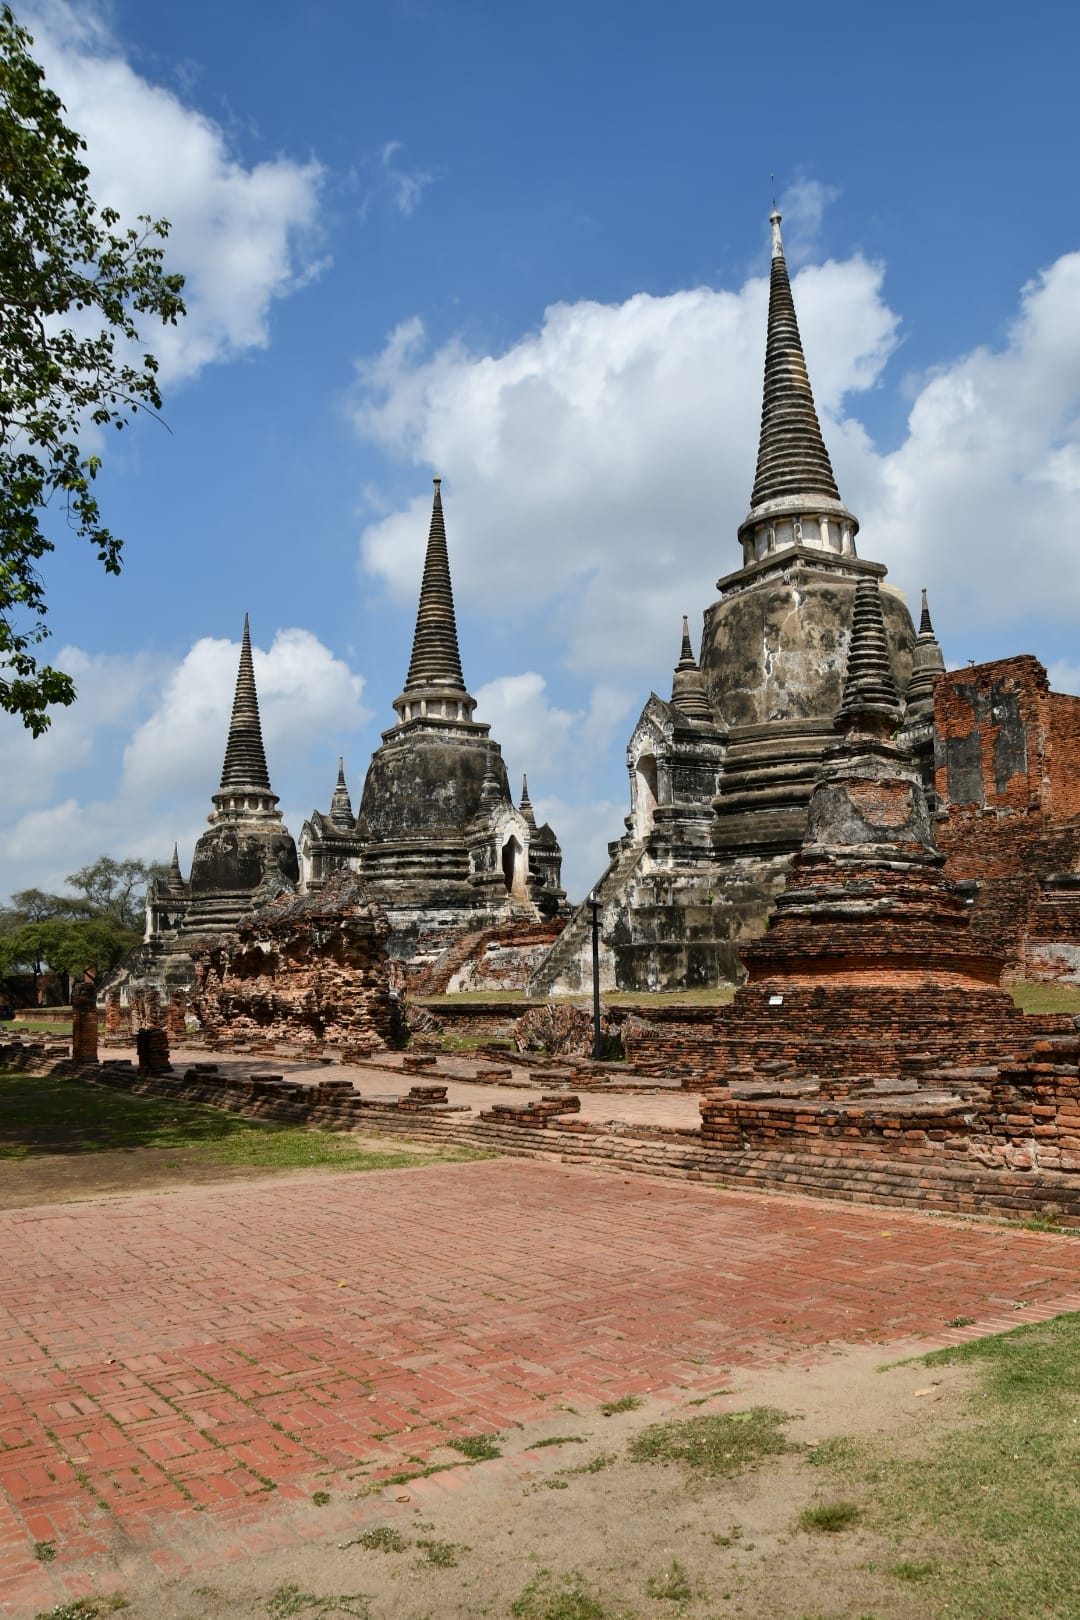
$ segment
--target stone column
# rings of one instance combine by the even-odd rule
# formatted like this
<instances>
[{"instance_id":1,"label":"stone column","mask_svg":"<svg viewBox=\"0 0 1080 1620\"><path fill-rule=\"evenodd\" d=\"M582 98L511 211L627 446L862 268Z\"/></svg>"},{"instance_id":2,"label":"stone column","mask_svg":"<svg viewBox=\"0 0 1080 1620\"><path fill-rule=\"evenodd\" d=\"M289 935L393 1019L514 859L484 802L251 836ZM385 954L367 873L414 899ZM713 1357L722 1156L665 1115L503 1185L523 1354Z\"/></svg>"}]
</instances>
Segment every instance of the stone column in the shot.
<instances>
[{"instance_id":1,"label":"stone column","mask_svg":"<svg viewBox=\"0 0 1080 1620\"><path fill-rule=\"evenodd\" d=\"M73 987L71 995L72 1019L72 1058L75 1063L96 1063L98 1059L98 1018L94 975L90 970L82 982Z\"/></svg>"}]
</instances>

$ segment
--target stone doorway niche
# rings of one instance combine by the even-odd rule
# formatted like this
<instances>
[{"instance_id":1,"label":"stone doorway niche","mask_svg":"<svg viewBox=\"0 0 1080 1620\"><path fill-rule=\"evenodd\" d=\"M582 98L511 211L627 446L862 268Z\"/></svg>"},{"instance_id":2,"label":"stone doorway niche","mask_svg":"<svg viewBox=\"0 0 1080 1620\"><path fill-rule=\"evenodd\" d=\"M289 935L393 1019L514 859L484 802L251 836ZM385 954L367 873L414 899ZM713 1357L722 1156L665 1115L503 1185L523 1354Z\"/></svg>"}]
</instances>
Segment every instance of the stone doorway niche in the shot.
<instances>
[{"instance_id":1,"label":"stone doorway niche","mask_svg":"<svg viewBox=\"0 0 1080 1620\"><path fill-rule=\"evenodd\" d=\"M658 768L655 756L649 752L639 756L635 766L633 788L633 807L635 836L639 839L646 838L653 828L658 797Z\"/></svg>"},{"instance_id":2,"label":"stone doorway niche","mask_svg":"<svg viewBox=\"0 0 1080 1620\"><path fill-rule=\"evenodd\" d=\"M502 848L501 863L504 880L508 893L517 898L523 898L525 891L523 849L518 839L512 833Z\"/></svg>"}]
</instances>

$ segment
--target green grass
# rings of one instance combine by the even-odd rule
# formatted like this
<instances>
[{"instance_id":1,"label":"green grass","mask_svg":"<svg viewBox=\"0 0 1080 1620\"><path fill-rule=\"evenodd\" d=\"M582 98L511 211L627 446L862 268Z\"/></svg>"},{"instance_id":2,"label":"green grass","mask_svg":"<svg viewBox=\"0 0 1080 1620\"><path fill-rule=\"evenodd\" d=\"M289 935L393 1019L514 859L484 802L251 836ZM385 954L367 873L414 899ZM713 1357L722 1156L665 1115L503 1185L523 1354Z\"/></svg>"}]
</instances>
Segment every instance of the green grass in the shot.
<instances>
[{"instance_id":1,"label":"green grass","mask_svg":"<svg viewBox=\"0 0 1080 1620\"><path fill-rule=\"evenodd\" d=\"M6 1030L22 1036L31 1036L35 1034L64 1035L70 1037L72 1026L70 1016L66 1018L44 1019L17 1019L13 1022L0 1024L0 1038Z\"/></svg>"},{"instance_id":2,"label":"green grass","mask_svg":"<svg viewBox=\"0 0 1080 1620\"><path fill-rule=\"evenodd\" d=\"M502 1456L502 1451L497 1443L499 1435L483 1434L458 1438L448 1441L449 1446L472 1462L493 1460Z\"/></svg>"},{"instance_id":3,"label":"green grass","mask_svg":"<svg viewBox=\"0 0 1080 1620\"><path fill-rule=\"evenodd\" d=\"M407 1543L401 1533L392 1527L380 1526L361 1533L351 1545L359 1546L363 1549L384 1552L402 1552L406 1550Z\"/></svg>"},{"instance_id":4,"label":"green grass","mask_svg":"<svg viewBox=\"0 0 1080 1620\"><path fill-rule=\"evenodd\" d=\"M799 1528L809 1532L838 1533L853 1526L860 1516L860 1510L857 1504L846 1500L839 1500L815 1504L804 1510L799 1517Z\"/></svg>"},{"instance_id":5,"label":"green grass","mask_svg":"<svg viewBox=\"0 0 1080 1620\"><path fill-rule=\"evenodd\" d=\"M510 1614L516 1620L619 1620L619 1614L598 1598L580 1574L572 1573L557 1579L547 1570L540 1570L510 1607Z\"/></svg>"},{"instance_id":6,"label":"green grass","mask_svg":"<svg viewBox=\"0 0 1080 1620\"><path fill-rule=\"evenodd\" d=\"M337 1620L341 1616L348 1616L355 1620L370 1620L370 1600L362 1594L330 1596L304 1592L295 1583L279 1587L266 1602L266 1612L274 1620L289 1620L302 1614L309 1620Z\"/></svg>"},{"instance_id":7,"label":"green grass","mask_svg":"<svg viewBox=\"0 0 1080 1620\"><path fill-rule=\"evenodd\" d=\"M95 1086L76 1078L52 1078L0 1071L0 1159L23 1159L43 1153L91 1153L105 1150L151 1148L202 1153L218 1164L269 1169L328 1168L359 1171L410 1167L439 1161L488 1157L480 1150L454 1148L438 1154L419 1154L396 1148L383 1152L355 1146L349 1135L248 1120L219 1109L154 1097L139 1096Z\"/></svg>"},{"instance_id":8,"label":"green grass","mask_svg":"<svg viewBox=\"0 0 1080 1620\"><path fill-rule=\"evenodd\" d=\"M832 1437L808 1449L805 1460L815 1467L834 1467L852 1460L858 1454L855 1442L846 1437Z\"/></svg>"},{"instance_id":9,"label":"green grass","mask_svg":"<svg viewBox=\"0 0 1080 1620\"><path fill-rule=\"evenodd\" d=\"M58 1605L46 1611L40 1611L34 1620L98 1620L104 1616L118 1612L129 1607L128 1599L121 1592L112 1595L80 1598Z\"/></svg>"},{"instance_id":10,"label":"green grass","mask_svg":"<svg viewBox=\"0 0 1080 1620\"><path fill-rule=\"evenodd\" d=\"M1080 1014L1080 986L1049 983L1025 982L1006 986L1015 1003L1023 1012L1031 1014L1061 1012Z\"/></svg>"},{"instance_id":11,"label":"green grass","mask_svg":"<svg viewBox=\"0 0 1080 1620\"><path fill-rule=\"evenodd\" d=\"M681 1564L673 1558L669 1567L662 1572L649 1578L646 1584L646 1591L651 1598L672 1602L685 1603L693 1596L691 1585Z\"/></svg>"},{"instance_id":12,"label":"green grass","mask_svg":"<svg viewBox=\"0 0 1080 1620\"><path fill-rule=\"evenodd\" d=\"M721 1415L705 1415L686 1420L668 1422L647 1428L630 1440L629 1455L634 1462L680 1463L695 1475L711 1478L734 1476L754 1466L765 1457L778 1455L793 1448L782 1431L790 1416L773 1408L756 1407L744 1412Z\"/></svg>"},{"instance_id":13,"label":"green grass","mask_svg":"<svg viewBox=\"0 0 1080 1620\"><path fill-rule=\"evenodd\" d=\"M586 1443L587 1437L579 1435L571 1435L567 1436L555 1436L541 1439L532 1443L527 1449L533 1450L572 1444Z\"/></svg>"},{"instance_id":14,"label":"green grass","mask_svg":"<svg viewBox=\"0 0 1080 1620\"><path fill-rule=\"evenodd\" d=\"M644 1404L642 1398L629 1394L603 1403L599 1409L603 1416L608 1417L638 1409Z\"/></svg>"},{"instance_id":15,"label":"green grass","mask_svg":"<svg viewBox=\"0 0 1080 1620\"><path fill-rule=\"evenodd\" d=\"M965 1396L965 1420L909 1457L867 1442L859 1445L857 1461L840 1463L830 1482L837 1491L857 1493L864 1502L866 1528L894 1543L894 1556L882 1569L895 1580L919 1583L926 1613L955 1620L1008 1620L1045 1615L1080 1620L1080 1596L1076 1572L1080 1530L1080 1313L936 1352L923 1359L928 1366L969 1366L975 1381Z\"/></svg>"},{"instance_id":16,"label":"green grass","mask_svg":"<svg viewBox=\"0 0 1080 1620\"><path fill-rule=\"evenodd\" d=\"M470 1551L466 1545L433 1539L417 1539L416 1546L425 1552L428 1562L438 1568L451 1568L457 1566L457 1553Z\"/></svg>"}]
</instances>

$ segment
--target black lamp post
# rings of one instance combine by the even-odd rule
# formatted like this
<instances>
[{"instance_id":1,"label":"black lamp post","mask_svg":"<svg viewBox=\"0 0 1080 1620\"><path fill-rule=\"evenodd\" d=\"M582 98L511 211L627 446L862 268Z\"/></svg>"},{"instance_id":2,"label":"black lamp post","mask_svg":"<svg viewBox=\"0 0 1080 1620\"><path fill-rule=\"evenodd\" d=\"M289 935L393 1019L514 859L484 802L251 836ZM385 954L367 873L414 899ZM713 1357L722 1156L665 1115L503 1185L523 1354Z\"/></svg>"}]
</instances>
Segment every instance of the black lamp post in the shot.
<instances>
[{"instance_id":1,"label":"black lamp post","mask_svg":"<svg viewBox=\"0 0 1080 1620\"><path fill-rule=\"evenodd\" d=\"M591 911L592 957L593 1015L593 1060L599 1060L602 1055L600 1001L599 952L599 904L594 890L589 896L588 901Z\"/></svg>"}]
</instances>

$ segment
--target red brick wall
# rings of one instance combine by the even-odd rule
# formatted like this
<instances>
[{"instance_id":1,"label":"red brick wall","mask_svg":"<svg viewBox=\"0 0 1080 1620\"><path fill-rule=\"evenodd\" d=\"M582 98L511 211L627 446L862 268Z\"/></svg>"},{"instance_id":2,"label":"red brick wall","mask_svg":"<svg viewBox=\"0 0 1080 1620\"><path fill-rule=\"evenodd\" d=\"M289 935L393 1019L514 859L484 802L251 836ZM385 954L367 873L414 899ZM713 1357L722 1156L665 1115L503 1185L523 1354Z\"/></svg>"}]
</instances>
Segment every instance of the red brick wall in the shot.
<instances>
[{"instance_id":1,"label":"red brick wall","mask_svg":"<svg viewBox=\"0 0 1080 1620\"><path fill-rule=\"evenodd\" d=\"M935 685L936 790L951 816L989 812L1001 815L1025 814L1034 809L1049 810L1050 791L1047 756L1050 733L1050 692L1045 668L1033 656L1023 655L947 673Z\"/></svg>"},{"instance_id":2,"label":"red brick wall","mask_svg":"<svg viewBox=\"0 0 1080 1620\"><path fill-rule=\"evenodd\" d=\"M1053 820L1059 822L1072 819L1080 814L1080 697L1051 692L1049 698L1050 734L1050 794L1049 811Z\"/></svg>"}]
</instances>

